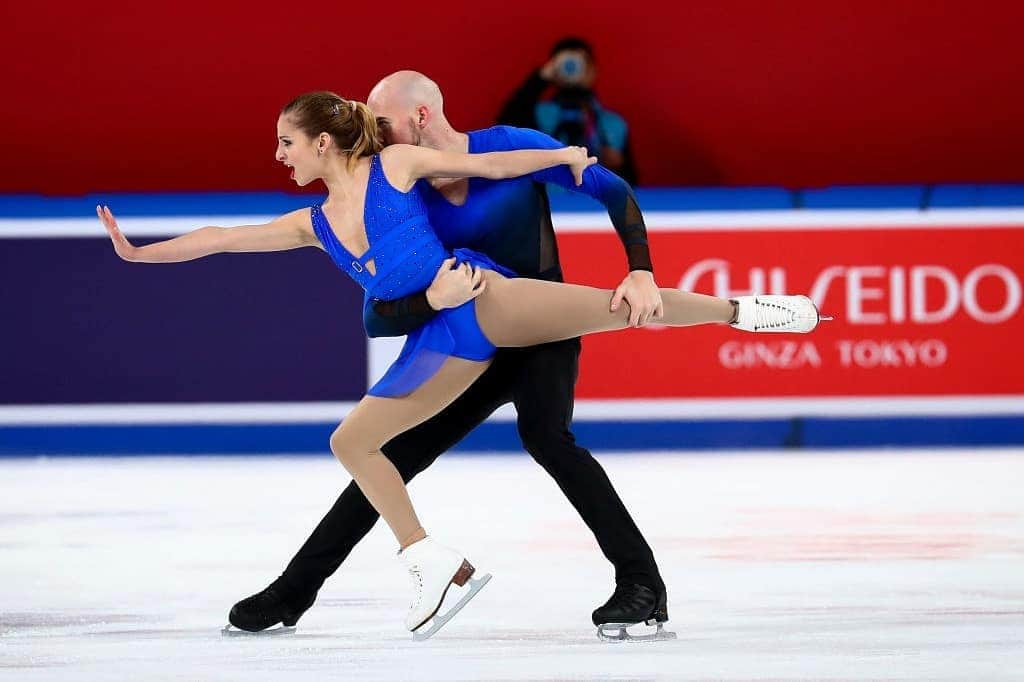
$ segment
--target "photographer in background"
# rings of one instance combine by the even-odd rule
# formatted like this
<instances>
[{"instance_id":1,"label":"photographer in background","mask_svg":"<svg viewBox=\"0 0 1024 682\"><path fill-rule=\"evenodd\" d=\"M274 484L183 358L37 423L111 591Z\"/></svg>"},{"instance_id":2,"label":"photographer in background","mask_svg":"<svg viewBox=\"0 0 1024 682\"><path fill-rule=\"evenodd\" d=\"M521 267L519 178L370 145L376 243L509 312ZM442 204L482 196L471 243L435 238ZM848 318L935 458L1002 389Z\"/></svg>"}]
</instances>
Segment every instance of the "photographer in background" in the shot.
<instances>
[{"instance_id":1,"label":"photographer in background","mask_svg":"<svg viewBox=\"0 0 1024 682\"><path fill-rule=\"evenodd\" d=\"M592 48L586 41L573 37L561 39L552 49L549 60L541 67L533 72L507 102L498 117L498 123L539 130L568 145L584 146L605 166L619 175L633 186L638 180L629 144L628 125L620 115L604 107L597 98L593 88L596 77L596 67Z\"/></svg>"}]
</instances>

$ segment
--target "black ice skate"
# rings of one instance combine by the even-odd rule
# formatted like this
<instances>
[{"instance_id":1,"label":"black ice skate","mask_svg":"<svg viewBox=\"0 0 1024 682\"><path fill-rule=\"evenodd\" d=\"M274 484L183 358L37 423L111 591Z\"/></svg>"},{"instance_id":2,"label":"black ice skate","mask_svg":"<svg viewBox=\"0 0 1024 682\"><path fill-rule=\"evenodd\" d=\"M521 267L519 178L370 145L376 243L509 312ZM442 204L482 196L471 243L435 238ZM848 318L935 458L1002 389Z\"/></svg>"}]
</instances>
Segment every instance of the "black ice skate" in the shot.
<instances>
[{"instance_id":1,"label":"black ice skate","mask_svg":"<svg viewBox=\"0 0 1024 682\"><path fill-rule=\"evenodd\" d=\"M229 614L229 625L222 629L222 634L226 636L249 635L263 635L292 634L295 630L295 625L304 612L310 608L316 599L316 592L306 601L300 601L297 607L291 600L287 599L272 585L262 591L238 602L232 608Z\"/></svg>"},{"instance_id":2,"label":"black ice skate","mask_svg":"<svg viewBox=\"0 0 1024 682\"><path fill-rule=\"evenodd\" d=\"M627 641L654 641L676 639L676 633L664 630L662 625L668 621L667 608L667 594L663 591L657 594L649 588L638 584L618 585L613 594L605 604L594 611L592 617L593 622L598 628L597 635L599 639L612 642ZM656 626L656 630L642 633L630 633L627 628L642 624L649 626Z\"/></svg>"}]
</instances>

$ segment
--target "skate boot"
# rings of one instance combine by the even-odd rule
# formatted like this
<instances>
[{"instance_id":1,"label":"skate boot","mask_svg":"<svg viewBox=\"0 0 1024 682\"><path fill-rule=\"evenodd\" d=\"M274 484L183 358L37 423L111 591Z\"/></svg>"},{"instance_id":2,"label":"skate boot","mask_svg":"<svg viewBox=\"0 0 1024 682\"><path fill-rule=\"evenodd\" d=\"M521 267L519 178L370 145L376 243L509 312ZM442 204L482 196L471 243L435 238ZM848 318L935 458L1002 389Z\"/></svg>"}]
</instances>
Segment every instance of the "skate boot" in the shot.
<instances>
[{"instance_id":1,"label":"skate boot","mask_svg":"<svg viewBox=\"0 0 1024 682\"><path fill-rule=\"evenodd\" d=\"M675 639L676 633L664 630L662 625L668 621L667 608L667 592L656 593L646 586L635 584L617 585L613 594L604 605L594 611L592 617L593 622L598 628L597 635L599 639L612 642L627 641L653 641ZM627 628L641 624L648 626L656 626L656 630L643 633L630 633Z\"/></svg>"},{"instance_id":2,"label":"skate boot","mask_svg":"<svg viewBox=\"0 0 1024 682\"><path fill-rule=\"evenodd\" d=\"M413 640L420 641L427 639L439 630L474 597L491 578L489 574L477 579L471 579L475 571L474 567L458 552L434 542L432 538L427 537L401 550L398 556L408 570L415 594L404 624L413 634ZM453 584L460 587L468 583L470 587L455 605L443 614L438 614L448 590Z\"/></svg>"},{"instance_id":3,"label":"skate boot","mask_svg":"<svg viewBox=\"0 0 1024 682\"><path fill-rule=\"evenodd\" d=\"M807 333L813 331L821 320L831 320L831 317L822 316L811 299L802 295L759 295L737 297L731 300L736 306L736 318L730 325L738 329L751 332L786 332Z\"/></svg>"},{"instance_id":4,"label":"skate boot","mask_svg":"<svg viewBox=\"0 0 1024 682\"><path fill-rule=\"evenodd\" d=\"M296 623L306 610L310 609L316 598L316 592L306 599L287 598L273 583L265 589L235 604L229 612L229 624L221 631L225 636L244 635L266 635L289 634L294 632Z\"/></svg>"}]
</instances>

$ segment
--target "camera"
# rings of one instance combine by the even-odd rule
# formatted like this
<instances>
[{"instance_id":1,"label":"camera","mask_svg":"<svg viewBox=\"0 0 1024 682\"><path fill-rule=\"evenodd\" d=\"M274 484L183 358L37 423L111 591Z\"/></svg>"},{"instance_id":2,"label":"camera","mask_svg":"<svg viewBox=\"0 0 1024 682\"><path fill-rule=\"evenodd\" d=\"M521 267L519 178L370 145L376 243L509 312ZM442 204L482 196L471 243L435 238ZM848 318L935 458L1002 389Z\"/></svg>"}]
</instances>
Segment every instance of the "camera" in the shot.
<instances>
[{"instance_id":1,"label":"camera","mask_svg":"<svg viewBox=\"0 0 1024 682\"><path fill-rule=\"evenodd\" d=\"M560 80L568 84L575 84L582 80L586 66L582 56L575 54L566 54L558 61L556 70Z\"/></svg>"}]
</instances>

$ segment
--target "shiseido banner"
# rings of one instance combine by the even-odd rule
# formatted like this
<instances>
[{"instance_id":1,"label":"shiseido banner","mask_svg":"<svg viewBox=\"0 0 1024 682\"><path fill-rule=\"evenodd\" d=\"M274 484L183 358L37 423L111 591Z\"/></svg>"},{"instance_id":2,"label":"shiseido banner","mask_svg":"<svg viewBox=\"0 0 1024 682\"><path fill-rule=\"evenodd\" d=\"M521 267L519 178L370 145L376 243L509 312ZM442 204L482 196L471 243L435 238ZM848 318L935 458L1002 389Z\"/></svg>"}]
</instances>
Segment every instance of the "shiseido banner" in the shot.
<instances>
[{"instance_id":1,"label":"shiseido banner","mask_svg":"<svg viewBox=\"0 0 1024 682\"><path fill-rule=\"evenodd\" d=\"M736 224L700 229L660 224L650 235L658 284L725 297L754 293L805 293L834 318L809 335L743 333L724 326L680 329L650 328L586 338L578 394L582 398L972 395L1024 394L1024 365L1016 352L1016 342L1024 333L1024 316L1021 312L1024 271L1024 223L987 225L983 222L908 225L868 219L861 224L805 224L795 228L743 226L743 215L737 215ZM579 226L560 235L560 251L569 280L614 287L625 267L621 247L607 229L581 230Z\"/></svg>"}]
</instances>

